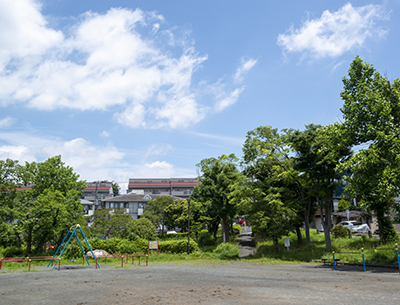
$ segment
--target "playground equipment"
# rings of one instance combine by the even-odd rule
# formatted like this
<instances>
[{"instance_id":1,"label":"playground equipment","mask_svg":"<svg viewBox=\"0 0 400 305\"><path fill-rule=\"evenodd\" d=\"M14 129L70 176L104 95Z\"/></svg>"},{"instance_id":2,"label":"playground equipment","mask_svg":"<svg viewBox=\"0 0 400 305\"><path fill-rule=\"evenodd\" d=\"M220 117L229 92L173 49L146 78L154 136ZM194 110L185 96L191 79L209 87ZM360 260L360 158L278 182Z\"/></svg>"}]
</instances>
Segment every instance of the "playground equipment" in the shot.
<instances>
[{"instance_id":1,"label":"playground equipment","mask_svg":"<svg viewBox=\"0 0 400 305\"><path fill-rule=\"evenodd\" d=\"M53 261L59 250L64 243L64 242L67 238L69 235L69 237L63 249L56 260L60 261L62 255L66 247L71 239L73 235L75 235L83 254L86 259L88 265L90 265L90 264L84 250L83 249L78 237L76 233L77 228L79 228L81 233L85 240L96 262L96 269L97 267L101 268L98 262L96 257L93 252L87 239L86 238L84 233L81 228L79 224L72 226L65 237L52 258L47 266L48 268ZM55 267L55 263L51 269L52 271Z\"/></svg>"}]
</instances>

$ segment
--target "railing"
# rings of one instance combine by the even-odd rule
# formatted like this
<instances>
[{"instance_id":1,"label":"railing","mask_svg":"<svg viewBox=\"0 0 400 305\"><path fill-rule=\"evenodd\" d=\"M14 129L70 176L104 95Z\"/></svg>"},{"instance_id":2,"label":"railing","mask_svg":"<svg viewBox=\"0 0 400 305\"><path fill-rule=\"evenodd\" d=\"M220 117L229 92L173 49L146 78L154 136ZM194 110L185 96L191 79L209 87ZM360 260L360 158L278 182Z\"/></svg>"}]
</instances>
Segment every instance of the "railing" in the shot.
<instances>
[{"instance_id":1,"label":"railing","mask_svg":"<svg viewBox=\"0 0 400 305\"><path fill-rule=\"evenodd\" d=\"M51 260L52 258L52 256L43 256L41 257L17 257L1 258L0 261L0 269L2 268L2 264L6 262L22 262L26 261L26 266L28 267L28 271L30 271L31 267L31 262L34 261L44 261ZM60 258L56 258L52 261L58 260L58 269L60 272L60 264L61 260ZM52 266L53 266L53 262L52 262Z\"/></svg>"}]
</instances>

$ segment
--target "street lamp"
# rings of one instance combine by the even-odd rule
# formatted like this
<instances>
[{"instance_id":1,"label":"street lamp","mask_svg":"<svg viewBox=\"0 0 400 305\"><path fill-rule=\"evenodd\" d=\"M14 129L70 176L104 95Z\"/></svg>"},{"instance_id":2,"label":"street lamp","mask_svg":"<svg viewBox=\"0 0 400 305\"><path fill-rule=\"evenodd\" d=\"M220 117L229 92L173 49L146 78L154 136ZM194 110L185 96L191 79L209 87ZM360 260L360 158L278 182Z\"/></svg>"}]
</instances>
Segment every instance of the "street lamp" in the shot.
<instances>
[{"instance_id":1,"label":"street lamp","mask_svg":"<svg viewBox=\"0 0 400 305\"><path fill-rule=\"evenodd\" d=\"M187 201L188 205L188 246L187 253L190 254L190 200L188 197Z\"/></svg>"}]
</instances>

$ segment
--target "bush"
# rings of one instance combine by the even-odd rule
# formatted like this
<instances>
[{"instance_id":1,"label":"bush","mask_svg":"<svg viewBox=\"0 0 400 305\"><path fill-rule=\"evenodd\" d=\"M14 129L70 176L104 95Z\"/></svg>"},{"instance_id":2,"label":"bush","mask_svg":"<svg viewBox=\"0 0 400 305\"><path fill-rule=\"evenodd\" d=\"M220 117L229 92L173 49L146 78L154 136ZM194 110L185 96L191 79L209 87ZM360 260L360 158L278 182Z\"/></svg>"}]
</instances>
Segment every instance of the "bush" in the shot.
<instances>
[{"instance_id":1,"label":"bush","mask_svg":"<svg viewBox=\"0 0 400 305\"><path fill-rule=\"evenodd\" d=\"M20 247L12 246L11 246L3 249L0 254L3 257L20 257L24 256L24 252L27 250Z\"/></svg>"},{"instance_id":2,"label":"bush","mask_svg":"<svg viewBox=\"0 0 400 305\"><path fill-rule=\"evenodd\" d=\"M238 245L233 245L229 243L221 243L214 251L214 253L216 253L219 259L235 259L239 257L239 250L237 246Z\"/></svg>"},{"instance_id":3,"label":"bush","mask_svg":"<svg viewBox=\"0 0 400 305\"><path fill-rule=\"evenodd\" d=\"M128 235L128 239L132 241L136 239L136 237L147 240L155 240L156 236L156 233L155 228L151 221L148 219L143 217L137 220L132 220L128 229L129 234Z\"/></svg>"},{"instance_id":4,"label":"bush","mask_svg":"<svg viewBox=\"0 0 400 305\"><path fill-rule=\"evenodd\" d=\"M170 240L166 241L160 241L159 244L159 251L163 253L169 253L174 254L187 253L188 244L186 240ZM194 252L198 251L198 244L194 241L190 240L190 249L191 253Z\"/></svg>"},{"instance_id":5,"label":"bush","mask_svg":"<svg viewBox=\"0 0 400 305\"><path fill-rule=\"evenodd\" d=\"M235 226L234 224L232 228L233 230L233 235L237 235L241 234L241 226L239 224L235 224Z\"/></svg>"},{"instance_id":6,"label":"bush","mask_svg":"<svg viewBox=\"0 0 400 305\"><path fill-rule=\"evenodd\" d=\"M201 247L209 246L213 246L216 244L216 240L213 235L206 232L207 233L203 233L199 234L198 241L198 245Z\"/></svg>"},{"instance_id":7,"label":"bush","mask_svg":"<svg viewBox=\"0 0 400 305\"><path fill-rule=\"evenodd\" d=\"M336 225L333 229L332 231L334 238L345 238L349 236L349 232L350 232L347 228L342 225Z\"/></svg>"}]
</instances>

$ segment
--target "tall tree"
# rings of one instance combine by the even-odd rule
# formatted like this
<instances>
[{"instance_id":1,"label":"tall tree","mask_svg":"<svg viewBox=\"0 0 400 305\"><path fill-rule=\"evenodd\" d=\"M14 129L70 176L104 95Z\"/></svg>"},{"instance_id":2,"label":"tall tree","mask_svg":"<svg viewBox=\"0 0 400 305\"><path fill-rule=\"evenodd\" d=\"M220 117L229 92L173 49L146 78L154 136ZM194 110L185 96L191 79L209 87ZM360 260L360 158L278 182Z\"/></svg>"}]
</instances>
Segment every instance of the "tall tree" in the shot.
<instances>
[{"instance_id":1,"label":"tall tree","mask_svg":"<svg viewBox=\"0 0 400 305\"><path fill-rule=\"evenodd\" d=\"M346 164L354 174L349 178L348 191L354 195L359 195L362 199L361 203L367 208L376 212L378 220L380 239L385 242L395 237L395 230L391 221L387 216L393 203L394 197L398 196L400 191L400 161L398 157L400 153L400 80L397 79L392 83L377 72L373 66L356 57L353 61L348 72L348 76L343 78L344 87L341 93L344 104L342 108L346 138L351 145L361 148Z\"/></svg>"},{"instance_id":2,"label":"tall tree","mask_svg":"<svg viewBox=\"0 0 400 305\"><path fill-rule=\"evenodd\" d=\"M210 158L204 159L196 165L199 169L201 173L199 184L196 187L193 196L197 202L202 202L205 206L205 212L212 224L222 222L223 242L225 243L229 241L229 223L231 223L236 214L236 206L230 195L237 183L237 181L243 181L243 177L237 167L238 159L232 154L228 156L224 155L217 158Z\"/></svg>"},{"instance_id":3,"label":"tall tree","mask_svg":"<svg viewBox=\"0 0 400 305\"><path fill-rule=\"evenodd\" d=\"M142 216L148 219L153 223L156 228L161 227L162 231L161 235L163 236L164 232L164 229L168 222L168 218L165 212L166 208L174 202L173 198L171 196L167 196L163 195L158 197L154 200L148 201L144 209Z\"/></svg>"},{"instance_id":4,"label":"tall tree","mask_svg":"<svg viewBox=\"0 0 400 305\"><path fill-rule=\"evenodd\" d=\"M311 124L305 126L305 131L292 131L290 138L291 146L296 155L294 159L294 166L297 171L301 172L303 177L309 179L308 199L315 199L320 212L321 218L324 231L326 247L331 248L330 230L331 228L331 213L333 209L333 196L339 185L341 174L338 170L338 166L348 159L351 155L351 151L348 145L342 141L341 132L341 125L337 124L331 125L325 127L318 125Z\"/></svg>"},{"instance_id":5,"label":"tall tree","mask_svg":"<svg viewBox=\"0 0 400 305\"><path fill-rule=\"evenodd\" d=\"M61 156L55 156L41 163L26 163L23 169L23 176L30 177L29 181L25 179L25 183L29 183L34 186L18 192L18 201L13 207L12 216L18 229L23 236L27 247L27 254L30 255L33 244L39 252L43 250L46 243L50 243L57 244L61 242L64 235L71 226L78 223L82 225L86 223L83 217L82 208L79 197L82 191L86 186L85 181L79 181L79 175L75 174L72 168L64 165L61 160Z\"/></svg>"},{"instance_id":6,"label":"tall tree","mask_svg":"<svg viewBox=\"0 0 400 305\"><path fill-rule=\"evenodd\" d=\"M287 228L296 230L300 244L302 241L302 237L300 229L304 220L308 223L310 208L306 203L307 195L307 182L293 166L290 143L287 131L280 132L270 126L261 126L248 132L246 140L243 149L244 155L243 162L245 175L248 177L247 183L252 191L257 191L258 205L255 205L255 199L250 199L249 204L253 206L256 211L260 205L267 205L270 201L271 207L265 206L265 209L271 209L278 212L278 208L273 208L273 204L278 204L278 199L283 206L279 209L282 211L284 206L287 210L286 215L293 215L285 219L286 221L290 219L291 223ZM270 226L275 226L274 221L278 223L282 221L277 213L275 217L269 217L268 222ZM280 232L275 229L275 240L288 232L286 228ZM310 240L307 223L306 226L306 234L308 244ZM298 217L293 217L294 212ZM268 228L264 225L264 229Z\"/></svg>"}]
</instances>

